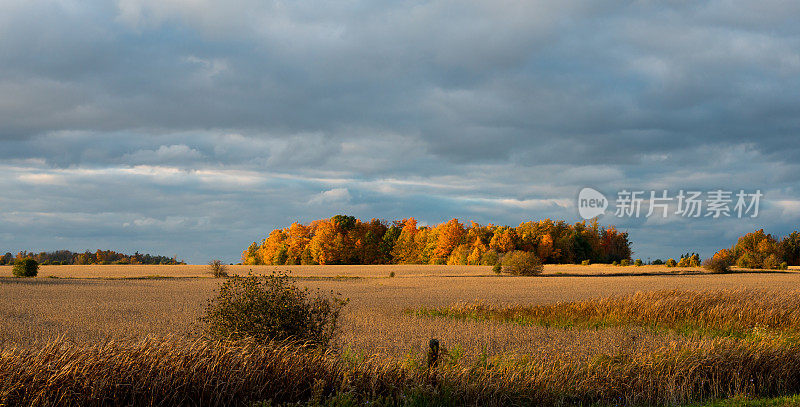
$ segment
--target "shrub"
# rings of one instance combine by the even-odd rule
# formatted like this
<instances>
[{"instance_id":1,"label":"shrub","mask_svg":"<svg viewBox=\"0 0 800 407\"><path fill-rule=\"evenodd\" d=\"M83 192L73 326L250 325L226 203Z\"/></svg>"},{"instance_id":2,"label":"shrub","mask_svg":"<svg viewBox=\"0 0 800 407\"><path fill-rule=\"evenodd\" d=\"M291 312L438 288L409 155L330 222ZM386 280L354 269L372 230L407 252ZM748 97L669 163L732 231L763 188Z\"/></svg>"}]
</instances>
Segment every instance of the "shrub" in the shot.
<instances>
[{"instance_id":1,"label":"shrub","mask_svg":"<svg viewBox=\"0 0 800 407\"><path fill-rule=\"evenodd\" d=\"M38 273L39 264L35 260L31 258L24 258L22 259L17 259L14 263L12 271L13 275L17 277L36 277Z\"/></svg>"},{"instance_id":2,"label":"shrub","mask_svg":"<svg viewBox=\"0 0 800 407\"><path fill-rule=\"evenodd\" d=\"M612 261L611 265L614 266L618 266L618 262L616 261Z\"/></svg>"},{"instance_id":3,"label":"shrub","mask_svg":"<svg viewBox=\"0 0 800 407\"><path fill-rule=\"evenodd\" d=\"M326 346L336 333L341 309L346 305L347 301L332 293L330 299L317 293L313 298L306 289L300 289L290 279L286 273L273 273L268 276L255 276L251 274L245 277L231 276L221 285L218 296L210 301L201 320L205 323L206 333L209 337L234 339L251 338L260 343L265 343L271 340L301 342L314 346Z\"/></svg>"},{"instance_id":4,"label":"shrub","mask_svg":"<svg viewBox=\"0 0 800 407\"><path fill-rule=\"evenodd\" d=\"M394 278L396 274L394 273L396 272L392 271L389 273L389 277L392 278Z\"/></svg>"},{"instance_id":5,"label":"shrub","mask_svg":"<svg viewBox=\"0 0 800 407\"><path fill-rule=\"evenodd\" d=\"M588 260L583 260L581 263L581 265L587 266L590 265L590 260L586 259Z\"/></svg>"},{"instance_id":6,"label":"shrub","mask_svg":"<svg viewBox=\"0 0 800 407\"><path fill-rule=\"evenodd\" d=\"M498 252L492 249L493 250L489 250L482 254L481 259L481 264L486 265L493 266L499 264L499 256Z\"/></svg>"},{"instance_id":7,"label":"shrub","mask_svg":"<svg viewBox=\"0 0 800 407\"><path fill-rule=\"evenodd\" d=\"M666 264L667 267L675 267L677 266L677 262L673 259L671 258L667 260L665 264Z\"/></svg>"},{"instance_id":8,"label":"shrub","mask_svg":"<svg viewBox=\"0 0 800 407\"><path fill-rule=\"evenodd\" d=\"M682 257L678 263L677 262L677 267L690 267L690 259L687 257Z\"/></svg>"},{"instance_id":9,"label":"shrub","mask_svg":"<svg viewBox=\"0 0 800 407\"><path fill-rule=\"evenodd\" d=\"M660 259L657 259L652 262L653 265L663 265L664 263L664 261Z\"/></svg>"},{"instance_id":10,"label":"shrub","mask_svg":"<svg viewBox=\"0 0 800 407\"><path fill-rule=\"evenodd\" d=\"M500 263L497 263L493 265L492 270L494 273L499 274L502 272L502 267Z\"/></svg>"},{"instance_id":11,"label":"shrub","mask_svg":"<svg viewBox=\"0 0 800 407\"><path fill-rule=\"evenodd\" d=\"M643 266L643 261L640 259L636 259L634 263L634 265L638 267L639 266Z\"/></svg>"},{"instance_id":12,"label":"shrub","mask_svg":"<svg viewBox=\"0 0 800 407\"><path fill-rule=\"evenodd\" d=\"M707 259L703 262L703 267L713 273L726 273L730 271L730 263L723 257L718 256L714 256L713 258Z\"/></svg>"},{"instance_id":13,"label":"shrub","mask_svg":"<svg viewBox=\"0 0 800 407\"><path fill-rule=\"evenodd\" d=\"M744 253L737 259L736 264L738 267L745 268L761 268L761 264L757 260L751 253Z\"/></svg>"},{"instance_id":14,"label":"shrub","mask_svg":"<svg viewBox=\"0 0 800 407\"><path fill-rule=\"evenodd\" d=\"M763 268L773 270L780 269L780 259L774 254L769 254L763 261Z\"/></svg>"},{"instance_id":15,"label":"shrub","mask_svg":"<svg viewBox=\"0 0 800 407\"><path fill-rule=\"evenodd\" d=\"M543 270L543 266L540 260L533 253L524 251L513 251L503 256L502 262L503 270L515 275L525 275L525 276L541 274Z\"/></svg>"},{"instance_id":16,"label":"shrub","mask_svg":"<svg viewBox=\"0 0 800 407\"><path fill-rule=\"evenodd\" d=\"M215 278L228 277L227 271L227 267L220 259L215 259L209 262L209 268L212 274Z\"/></svg>"},{"instance_id":17,"label":"shrub","mask_svg":"<svg viewBox=\"0 0 800 407\"><path fill-rule=\"evenodd\" d=\"M620 266L624 266L625 267L630 266L630 260L628 259L622 259L620 263Z\"/></svg>"}]
</instances>

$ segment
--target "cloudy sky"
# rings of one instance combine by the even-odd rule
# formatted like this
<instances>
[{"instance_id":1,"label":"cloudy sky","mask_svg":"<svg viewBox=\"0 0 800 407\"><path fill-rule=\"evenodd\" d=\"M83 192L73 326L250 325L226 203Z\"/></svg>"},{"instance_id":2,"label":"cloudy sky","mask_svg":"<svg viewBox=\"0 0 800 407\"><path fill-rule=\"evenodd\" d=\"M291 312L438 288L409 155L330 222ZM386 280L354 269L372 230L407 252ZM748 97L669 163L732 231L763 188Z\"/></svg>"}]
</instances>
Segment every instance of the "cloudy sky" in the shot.
<instances>
[{"instance_id":1,"label":"cloudy sky","mask_svg":"<svg viewBox=\"0 0 800 407\"><path fill-rule=\"evenodd\" d=\"M707 256L757 227L779 235L800 228L800 35L799 2L763 0L675 1L446 1L84 0L1 0L0 5L0 241L1 251L102 248L157 253L203 264L214 256L235 262L248 243L262 238L272 229L347 212L362 219L415 217L428 225L452 218L511 225L547 217L579 221L576 199L579 190L588 185L608 195L613 206L600 221L630 232L635 257L673 257L690 250ZM758 218L615 218L613 202L621 189L634 190L762 190Z\"/></svg>"}]
</instances>

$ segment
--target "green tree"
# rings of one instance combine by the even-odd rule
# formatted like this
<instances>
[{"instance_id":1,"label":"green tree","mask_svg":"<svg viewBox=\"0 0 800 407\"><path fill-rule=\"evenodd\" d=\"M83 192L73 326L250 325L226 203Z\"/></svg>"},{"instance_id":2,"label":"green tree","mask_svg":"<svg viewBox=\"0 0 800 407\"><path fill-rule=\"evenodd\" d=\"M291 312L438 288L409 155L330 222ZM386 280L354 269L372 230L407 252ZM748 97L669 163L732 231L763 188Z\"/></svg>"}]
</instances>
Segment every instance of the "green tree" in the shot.
<instances>
[{"instance_id":1,"label":"green tree","mask_svg":"<svg viewBox=\"0 0 800 407\"><path fill-rule=\"evenodd\" d=\"M36 277L38 273L39 264L34 259L30 258L20 258L22 259L17 259L14 263L12 271L13 275L17 277Z\"/></svg>"}]
</instances>

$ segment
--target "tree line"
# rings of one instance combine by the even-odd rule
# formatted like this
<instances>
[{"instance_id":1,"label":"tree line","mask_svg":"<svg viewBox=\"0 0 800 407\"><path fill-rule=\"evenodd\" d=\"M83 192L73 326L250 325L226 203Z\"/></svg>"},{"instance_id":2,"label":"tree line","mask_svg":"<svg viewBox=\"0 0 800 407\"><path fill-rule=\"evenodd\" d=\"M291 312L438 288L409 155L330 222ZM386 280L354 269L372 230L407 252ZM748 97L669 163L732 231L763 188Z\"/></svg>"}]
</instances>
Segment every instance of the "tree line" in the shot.
<instances>
[{"instance_id":1,"label":"tree line","mask_svg":"<svg viewBox=\"0 0 800 407\"><path fill-rule=\"evenodd\" d=\"M388 222L377 219L364 222L352 216L338 215L328 219L317 220L306 224L294 223L286 228L273 230L261 243L253 242L242 254L242 263L247 265L344 264L424 264L495 265L505 253L520 251L533 253L544 263L577 263L587 260L593 263L609 263L630 258L632 254L627 233L618 231L614 226L602 227L596 220L569 224L564 221L547 219L520 223L517 227L489 225L481 225L472 221L467 227L456 219L434 226L418 226L417 219L411 218Z\"/></svg>"},{"instance_id":2,"label":"tree line","mask_svg":"<svg viewBox=\"0 0 800 407\"><path fill-rule=\"evenodd\" d=\"M8 265L13 264L18 259L32 258L41 265L81 265L114 264L174 265L186 263L173 258L158 255L144 254L137 252L131 255L116 252L112 250L98 250L94 252L87 251L82 253L72 252L68 250L56 250L58 251L34 253L36 252L21 251L14 255L10 252L6 253L0 257L0 265Z\"/></svg>"},{"instance_id":3,"label":"tree line","mask_svg":"<svg viewBox=\"0 0 800 407\"><path fill-rule=\"evenodd\" d=\"M712 259L727 264L744 268L761 269L779 269L787 267L800 265L800 234L796 231L780 239L760 229L742 236L730 249L723 249L716 253Z\"/></svg>"}]
</instances>

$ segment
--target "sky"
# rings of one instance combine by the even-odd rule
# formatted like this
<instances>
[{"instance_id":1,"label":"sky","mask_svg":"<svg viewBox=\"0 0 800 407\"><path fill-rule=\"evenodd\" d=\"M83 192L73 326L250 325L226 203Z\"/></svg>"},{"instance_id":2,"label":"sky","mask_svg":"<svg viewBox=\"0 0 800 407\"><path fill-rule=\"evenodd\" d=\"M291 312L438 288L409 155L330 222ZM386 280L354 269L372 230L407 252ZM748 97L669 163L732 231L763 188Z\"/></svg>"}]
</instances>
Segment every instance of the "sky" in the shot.
<instances>
[{"instance_id":1,"label":"sky","mask_svg":"<svg viewBox=\"0 0 800 407\"><path fill-rule=\"evenodd\" d=\"M705 257L733 244L738 236L760 228L779 236L800 228L800 29L800 3L789 1L548 1L455 1L83 0L77 1L1 0L0 15L0 252L101 249L175 256L194 264L216 258L235 263L249 243L263 239L272 229L340 214L391 220L414 216L423 224L437 224L449 219L511 225L546 218L580 221L576 199L581 188L592 186L612 202L600 221L630 233L635 257L668 258L695 250ZM681 190L762 191L758 217L691 218L670 213L669 217L615 217L614 204L621 190L666 191L673 197Z\"/></svg>"}]
</instances>

